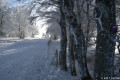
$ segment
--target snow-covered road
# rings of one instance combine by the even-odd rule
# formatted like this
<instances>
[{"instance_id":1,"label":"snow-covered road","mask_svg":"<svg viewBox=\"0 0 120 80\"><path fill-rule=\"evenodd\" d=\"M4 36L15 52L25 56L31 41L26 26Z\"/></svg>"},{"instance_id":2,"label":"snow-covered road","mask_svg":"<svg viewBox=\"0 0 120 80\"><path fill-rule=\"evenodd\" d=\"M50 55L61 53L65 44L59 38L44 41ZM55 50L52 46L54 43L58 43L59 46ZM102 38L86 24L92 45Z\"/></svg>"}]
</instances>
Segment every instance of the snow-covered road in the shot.
<instances>
[{"instance_id":1,"label":"snow-covered road","mask_svg":"<svg viewBox=\"0 0 120 80\"><path fill-rule=\"evenodd\" d=\"M37 62L33 60L36 58L36 59L45 58L44 53L46 53L45 47L46 49L45 42L46 41L40 40L28 40L30 41L19 42L14 44L10 46L5 47L0 49L0 80L26 80L26 76L27 78L27 79L31 77L32 78L31 74L32 76L32 74L33 73L34 75L33 71L30 71L34 69L34 67L38 67L38 65L35 66L35 62ZM42 59L38 61L44 60L45 59ZM28 72L32 72L32 73L31 73Z\"/></svg>"},{"instance_id":2,"label":"snow-covered road","mask_svg":"<svg viewBox=\"0 0 120 80\"><path fill-rule=\"evenodd\" d=\"M51 65L50 63L51 61L50 57L50 52L48 52L47 43L48 40L33 39L33 40L14 41L9 40L5 41L4 39L2 43L0 39L0 70L0 80L74 80L77 78L71 76L70 73L66 72L60 71L56 68ZM57 50L56 43L54 46L54 43L52 47L55 47L51 50L53 54L56 48Z\"/></svg>"}]
</instances>

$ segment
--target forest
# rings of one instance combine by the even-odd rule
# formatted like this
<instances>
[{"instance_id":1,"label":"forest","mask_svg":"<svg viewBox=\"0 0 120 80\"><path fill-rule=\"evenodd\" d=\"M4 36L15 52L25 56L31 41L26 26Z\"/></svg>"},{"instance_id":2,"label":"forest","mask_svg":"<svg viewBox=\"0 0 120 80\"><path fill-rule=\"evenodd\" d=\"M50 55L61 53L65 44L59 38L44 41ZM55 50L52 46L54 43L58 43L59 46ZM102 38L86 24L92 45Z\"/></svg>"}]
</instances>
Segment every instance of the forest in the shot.
<instances>
[{"instance_id":1,"label":"forest","mask_svg":"<svg viewBox=\"0 0 120 80\"><path fill-rule=\"evenodd\" d=\"M0 0L0 80L120 80L120 0Z\"/></svg>"}]
</instances>

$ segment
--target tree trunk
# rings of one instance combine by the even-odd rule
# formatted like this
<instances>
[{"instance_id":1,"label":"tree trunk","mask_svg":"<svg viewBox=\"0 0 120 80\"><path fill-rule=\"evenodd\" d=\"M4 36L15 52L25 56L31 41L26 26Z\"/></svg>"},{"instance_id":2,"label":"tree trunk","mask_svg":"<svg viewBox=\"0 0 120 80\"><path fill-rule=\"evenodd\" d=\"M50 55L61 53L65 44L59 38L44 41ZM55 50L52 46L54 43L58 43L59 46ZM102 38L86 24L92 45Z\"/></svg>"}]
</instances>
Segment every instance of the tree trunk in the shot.
<instances>
[{"instance_id":1,"label":"tree trunk","mask_svg":"<svg viewBox=\"0 0 120 80\"><path fill-rule=\"evenodd\" d=\"M59 65L59 55L58 50L56 50L52 59L51 64L54 66L58 67Z\"/></svg>"},{"instance_id":2,"label":"tree trunk","mask_svg":"<svg viewBox=\"0 0 120 80\"><path fill-rule=\"evenodd\" d=\"M88 18L87 27L86 34L85 47L85 53L87 54L88 43L90 39L89 32L90 25L89 12L89 4L87 4L87 20Z\"/></svg>"},{"instance_id":3,"label":"tree trunk","mask_svg":"<svg viewBox=\"0 0 120 80\"><path fill-rule=\"evenodd\" d=\"M61 42L60 47L61 47L60 60L59 58L60 62L60 69L63 70L67 70L66 58L66 54L67 42L66 28L65 17L65 16L63 12L62 5L60 5L60 14L61 12L60 21L61 35Z\"/></svg>"},{"instance_id":4,"label":"tree trunk","mask_svg":"<svg viewBox=\"0 0 120 80\"><path fill-rule=\"evenodd\" d=\"M0 36L4 36L4 34L2 30L3 30L3 26L4 18L3 12L1 13L0 26L1 30L0 31Z\"/></svg>"},{"instance_id":5,"label":"tree trunk","mask_svg":"<svg viewBox=\"0 0 120 80\"><path fill-rule=\"evenodd\" d=\"M86 56L85 49L85 38L83 33L81 29L80 30L80 26L77 26L76 30L75 28L75 33L77 37L76 36L77 40L78 43L77 44L77 48L78 62L79 68L81 75L81 80L92 80L92 79L88 71L87 64Z\"/></svg>"},{"instance_id":6,"label":"tree trunk","mask_svg":"<svg viewBox=\"0 0 120 80\"><path fill-rule=\"evenodd\" d=\"M76 76L78 74L76 73L76 68L75 68L75 54L76 54L76 45L75 45L74 36L71 34L71 32L69 32L70 34L69 34L69 61L70 61L70 70L71 70L71 75ZM70 31L70 30L69 30Z\"/></svg>"},{"instance_id":7,"label":"tree trunk","mask_svg":"<svg viewBox=\"0 0 120 80\"><path fill-rule=\"evenodd\" d=\"M115 48L115 44L114 39L116 39L116 32L113 31L115 27L114 25L116 25L115 7L115 0L96 0L96 5L97 7L95 9L95 16L97 20L97 25L98 23L97 28L98 32L97 37L96 54L95 55L95 62L94 77L95 80L101 80L106 77L108 77L110 80L114 75L114 58Z\"/></svg>"}]
</instances>

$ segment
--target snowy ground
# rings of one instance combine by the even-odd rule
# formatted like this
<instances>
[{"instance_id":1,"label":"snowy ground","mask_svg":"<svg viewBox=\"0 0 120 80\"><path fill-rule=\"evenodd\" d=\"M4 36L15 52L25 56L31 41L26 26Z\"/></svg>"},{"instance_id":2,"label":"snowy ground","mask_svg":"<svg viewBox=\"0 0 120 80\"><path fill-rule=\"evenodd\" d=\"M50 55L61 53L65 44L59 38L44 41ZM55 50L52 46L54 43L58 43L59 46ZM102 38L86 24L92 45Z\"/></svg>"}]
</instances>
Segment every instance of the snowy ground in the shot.
<instances>
[{"instance_id":1,"label":"snowy ground","mask_svg":"<svg viewBox=\"0 0 120 80\"><path fill-rule=\"evenodd\" d=\"M50 44L52 46L48 51L48 47L47 44L48 40L42 39L27 39L23 40L15 39L0 39L0 80L78 80L78 78L76 77L72 77L69 72L59 71L60 70L50 64L51 62L51 58L50 58L58 47L58 43L55 41Z\"/></svg>"},{"instance_id":2,"label":"snowy ground","mask_svg":"<svg viewBox=\"0 0 120 80\"><path fill-rule=\"evenodd\" d=\"M12 39L13 38L1 38L0 41L0 80L79 80L79 77L74 77L70 75L70 71L64 72L65 71L60 71L58 68L54 67L51 63L53 56L56 50L59 50L59 42L57 41L53 41L48 45L48 40L46 39L28 39L20 40L16 38ZM89 70L91 74L91 76L93 75L94 59L93 59L95 51L95 46L88 48L88 56L87 54L88 60L87 60L88 62ZM120 55L118 54L116 54L115 59L115 74L116 76L120 76L119 74L120 60Z\"/></svg>"}]
</instances>

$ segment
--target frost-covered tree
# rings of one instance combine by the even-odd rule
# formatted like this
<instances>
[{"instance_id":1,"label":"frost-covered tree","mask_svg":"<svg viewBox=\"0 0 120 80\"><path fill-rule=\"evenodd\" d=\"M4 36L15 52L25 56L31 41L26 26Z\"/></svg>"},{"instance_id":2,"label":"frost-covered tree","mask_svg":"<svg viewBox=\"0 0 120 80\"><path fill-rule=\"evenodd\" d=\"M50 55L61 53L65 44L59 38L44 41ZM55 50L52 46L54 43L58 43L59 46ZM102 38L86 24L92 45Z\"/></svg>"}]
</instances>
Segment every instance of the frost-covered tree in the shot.
<instances>
[{"instance_id":1,"label":"frost-covered tree","mask_svg":"<svg viewBox=\"0 0 120 80\"><path fill-rule=\"evenodd\" d=\"M60 32L59 28L60 30L59 24L59 20L60 16L59 18L60 15L57 0L43 0L45 1L37 0L38 1L34 0L30 3L32 4L31 9L32 14L33 18L33 20L38 19L39 21L39 19L44 21L44 24L42 26L46 25L47 26L48 26L47 30L47 34L45 35L49 35L55 38L60 36Z\"/></svg>"},{"instance_id":2,"label":"frost-covered tree","mask_svg":"<svg viewBox=\"0 0 120 80\"><path fill-rule=\"evenodd\" d=\"M87 66L86 58L85 47L85 39L84 34L81 28L81 23L79 23L78 18L79 17L80 19L81 15L79 11L81 6L81 4L80 0L76 0L76 2L74 0L66 0L62 1L64 2L63 6L64 4L64 11L66 15L66 17L70 27L70 31L74 38L74 39L76 46L76 53L78 56L78 60L79 70L81 74L81 80L88 80L86 79L91 80L91 78L88 71ZM77 6L77 11L79 15L77 16L74 11L75 5L75 3L78 3L76 4Z\"/></svg>"},{"instance_id":3,"label":"frost-covered tree","mask_svg":"<svg viewBox=\"0 0 120 80\"><path fill-rule=\"evenodd\" d=\"M35 25L30 24L30 19L29 21L30 18L29 13L27 12L29 12L27 7L21 6L19 7L14 7L9 10L9 15L8 13L6 20L7 18L7 20L4 26L4 33L8 36L17 37L21 38L30 37L34 36L37 32L37 30L35 26Z\"/></svg>"},{"instance_id":4,"label":"frost-covered tree","mask_svg":"<svg viewBox=\"0 0 120 80\"><path fill-rule=\"evenodd\" d=\"M94 78L96 80L100 80L106 78L104 77L109 77L110 80L114 75L114 62L115 46L115 42L114 42L116 38L117 27L116 26L116 6L115 8L116 3L114 2L117 0L96 0L95 16L95 17L97 21L97 43L96 47L95 62Z\"/></svg>"},{"instance_id":5,"label":"frost-covered tree","mask_svg":"<svg viewBox=\"0 0 120 80\"><path fill-rule=\"evenodd\" d=\"M7 3L4 2L4 0L1 0L0 3L0 36L4 36L3 29L3 27L5 23L6 19L5 19L7 14L9 13L7 13L8 7Z\"/></svg>"}]
</instances>

